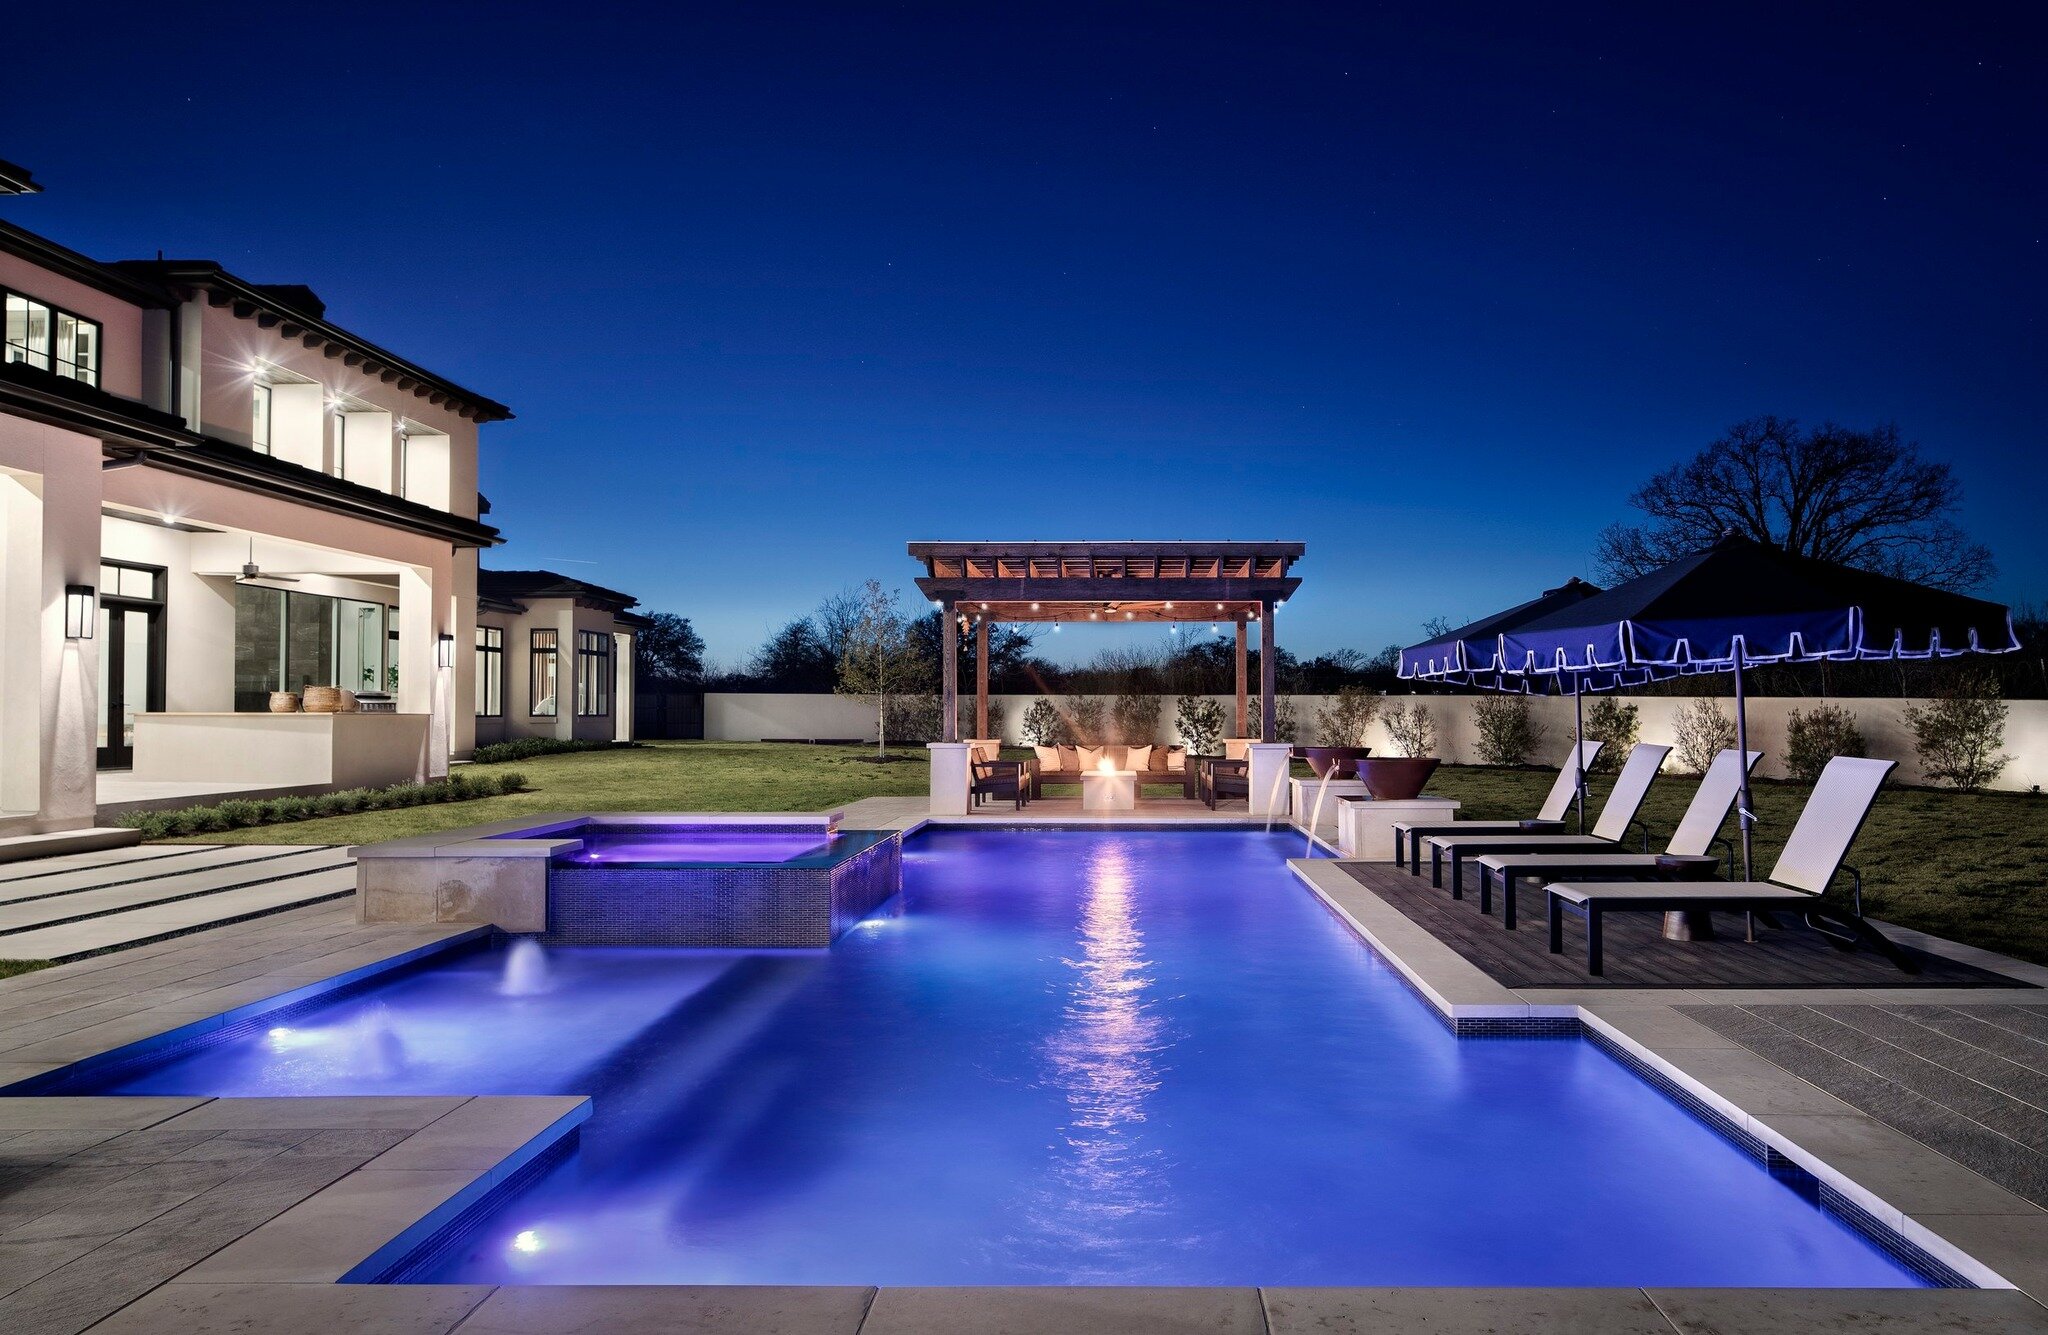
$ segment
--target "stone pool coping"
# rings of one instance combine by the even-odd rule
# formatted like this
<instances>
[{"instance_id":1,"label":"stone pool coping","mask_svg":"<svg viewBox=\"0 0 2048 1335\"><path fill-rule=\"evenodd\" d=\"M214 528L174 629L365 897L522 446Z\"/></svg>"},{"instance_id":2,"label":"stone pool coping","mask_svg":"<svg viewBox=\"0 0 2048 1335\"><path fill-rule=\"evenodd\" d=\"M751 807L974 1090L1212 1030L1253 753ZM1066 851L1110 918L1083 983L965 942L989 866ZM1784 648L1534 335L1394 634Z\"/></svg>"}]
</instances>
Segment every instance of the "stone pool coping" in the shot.
<instances>
[{"instance_id":1,"label":"stone pool coping","mask_svg":"<svg viewBox=\"0 0 2048 1335\"><path fill-rule=\"evenodd\" d=\"M2048 1215L1950 1160L1886 1128L1673 1010L1673 1003L1771 999L1757 992L1481 994L1471 989L1475 967L1429 955L1365 902L1333 904L1320 859L1294 871L1436 1008L1491 1007L1490 1015L1564 1017L1567 1013L1785 1153L1988 1288L1971 1290L1058 1288L592 1287L338 1284L340 1277L378 1269L570 1135L592 1109L577 1096L533 1098L172 1099L0 1097L0 1141L46 1127L157 1125L280 1127L344 1121L410 1131L406 1139L123 1306L93 1328L105 1331L311 1329L323 1325L486 1335L584 1328L898 1335L1035 1330L1112 1335L1202 1331L1269 1335L1406 1328L1469 1332L1534 1329L1674 1335L1828 1329L2048 1331ZM243 1021L477 939L480 929L364 927L326 906L0 981L0 1079L15 1082L140 1041L177 1041L177 1031ZM916 830L927 820L903 810L874 812L860 827ZM1974 989L1972 999L2010 1001L2023 994Z\"/></svg>"}]
</instances>

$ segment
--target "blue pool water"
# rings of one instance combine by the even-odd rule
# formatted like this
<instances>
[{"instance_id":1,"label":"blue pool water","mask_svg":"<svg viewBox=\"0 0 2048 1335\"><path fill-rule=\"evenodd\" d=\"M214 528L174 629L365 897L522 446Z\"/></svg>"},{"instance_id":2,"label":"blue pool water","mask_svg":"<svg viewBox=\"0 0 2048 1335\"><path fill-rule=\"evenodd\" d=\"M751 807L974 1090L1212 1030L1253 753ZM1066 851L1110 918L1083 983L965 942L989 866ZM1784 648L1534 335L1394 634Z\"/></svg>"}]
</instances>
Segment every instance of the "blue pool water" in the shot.
<instances>
[{"instance_id":1,"label":"blue pool water","mask_svg":"<svg viewBox=\"0 0 2048 1335\"><path fill-rule=\"evenodd\" d=\"M1457 1040L1283 868L1300 837L1186 828L1172 831L937 831L907 844L904 894L825 953L572 949L551 951L546 992L504 996L501 952L481 952L395 979L269 1030L216 1041L91 1086L105 1092L211 1094L592 1093L597 1105L579 1149L421 1277L443 1282L586 1283L1903 1286L1917 1279L1591 1045L1576 1040Z\"/></svg>"}]
</instances>

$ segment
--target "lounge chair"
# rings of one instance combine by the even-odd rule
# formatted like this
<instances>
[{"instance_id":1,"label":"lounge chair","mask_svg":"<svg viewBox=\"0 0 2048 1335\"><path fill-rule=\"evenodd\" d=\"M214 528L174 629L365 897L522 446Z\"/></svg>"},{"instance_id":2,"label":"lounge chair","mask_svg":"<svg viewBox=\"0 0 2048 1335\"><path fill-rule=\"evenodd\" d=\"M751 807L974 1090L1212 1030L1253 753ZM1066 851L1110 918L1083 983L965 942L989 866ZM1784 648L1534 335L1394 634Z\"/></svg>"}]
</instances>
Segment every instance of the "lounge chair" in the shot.
<instances>
[{"instance_id":1,"label":"lounge chair","mask_svg":"<svg viewBox=\"0 0 2048 1335\"><path fill-rule=\"evenodd\" d=\"M1674 860L1706 862L1703 872L1712 868L1709 854L1719 839L1719 833L1740 793L1742 775L1739 752L1730 748L1716 754L1662 854L1600 850L1495 852L1475 858L1480 874L1480 912L1491 913L1491 887L1497 879L1502 891L1502 923L1509 931L1517 927L1516 890L1519 879L1561 880L1579 876L1625 880L1671 880ZM1747 768L1753 769L1763 754L1749 751Z\"/></svg>"},{"instance_id":2,"label":"lounge chair","mask_svg":"<svg viewBox=\"0 0 2048 1335\"><path fill-rule=\"evenodd\" d=\"M1031 786L1026 764L1021 760L974 761L971 766L970 799L972 805L980 806L985 799L1008 799L1019 810L1031 798Z\"/></svg>"},{"instance_id":3,"label":"lounge chair","mask_svg":"<svg viewBox=\"0 0 2048 1335\"><path fill-rule=\"evenodd\" d=\"M1590 766L1604 744L1598 741L1585 741L1575 748L1577 767L1573 764L1574 757L1568 756L1535 819L1530 821L1512 820L1396 823L1393 827L1396 866L1401 863L1404 837L1408 842L1410 871L1420 874L1421 839L1434 835L1493 832L1512 833L1535 829L1548 829L1563 833L1564 815L1577 795L1579 773Z\"/></svg>"},{"instance_id":4,"label":"lounge chair","mask_svg":"<svg viewBox=\"0 0 2048 1335\"><path fill-rule=\"evenodd\" d=\"M1489 853L1552 851L1617 850L1630 829L1638 824L1637 813L1670 750L1668 746L1639 743L1632 748L1594 826L1589 834L1545 833L1460 833L1428 837L1432 885L1441 887L1444 861L1450 859L1452 898L1462 898L1464 861ZM1647 852L1647 834L1644 830L1644 847Z\"/></svg>"},{"instance_id":5,"label":"lounge chair","mask_svg":"<svg viewBox=\"0 0 2048 1335\"><path fill-rule=\"evenodd\" d=\"M1867 944L1909 975L1920 972L1915 962L1861 917L1861 873L1842 862L1867 818L1876 795L1897 762L1839 756L1827 764L1767 880L1732 882L1672 882L1641 884L1564 883L1547 886L1550 953L1563 954L1563 915L1570 910L1586 919L1587 973L1598 976L1604 973L1602 919L1605 913L1635 911L1738 911L1769 918L1773 911L1794 911L1841 949ZM1846 909L1823 899L1837 871L1850 871L1853 897ZM1746 939L1754 940L1753 921Z\"/></svg>"},{"instance_id":6,"label":"lounge chair","mask_svg":"<svg viewBox=\"0 0 2048 1335\"><path fill-rule=\"evenodd\" d=\"M1207 761L1202 770L1202 793L1210 809L1216 809L1220 800L1236 798L1250 799L1249 764L1247 760L1224 760Z\"/></svg>"}]
</instances>

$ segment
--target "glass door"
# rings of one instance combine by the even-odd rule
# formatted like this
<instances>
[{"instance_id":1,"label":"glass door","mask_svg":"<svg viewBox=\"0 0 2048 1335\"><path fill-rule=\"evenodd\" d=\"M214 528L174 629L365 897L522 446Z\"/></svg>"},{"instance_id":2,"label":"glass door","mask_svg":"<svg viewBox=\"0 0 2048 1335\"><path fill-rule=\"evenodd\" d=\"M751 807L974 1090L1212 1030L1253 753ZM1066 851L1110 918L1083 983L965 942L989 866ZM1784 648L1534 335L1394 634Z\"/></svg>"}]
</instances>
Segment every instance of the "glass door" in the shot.
<instances>
[{"instance_id":1,"label":"glass door","mask_svg":"<svg viewBox=\"0 0 2048 1335\"><path fill-rule=\"evenodd\" d=\"M161 628L160 571L136 567L103 565L97 634L100 646L98 744L98 768L121 769L133 767L134 719L138 713L163 709L164 661Z\"/></svg>"}]
</instances>

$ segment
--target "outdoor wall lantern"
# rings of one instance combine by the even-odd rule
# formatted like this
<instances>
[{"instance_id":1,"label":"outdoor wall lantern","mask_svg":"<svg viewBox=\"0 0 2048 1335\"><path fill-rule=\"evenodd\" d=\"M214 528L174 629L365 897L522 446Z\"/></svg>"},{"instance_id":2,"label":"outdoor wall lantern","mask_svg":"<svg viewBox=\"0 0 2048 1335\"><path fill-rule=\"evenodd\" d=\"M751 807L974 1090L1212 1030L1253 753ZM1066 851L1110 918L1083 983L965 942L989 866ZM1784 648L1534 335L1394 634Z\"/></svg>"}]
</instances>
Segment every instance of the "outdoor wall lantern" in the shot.
<instances>
[{"instance_id":1,"label":"outdoor wall lantern","mask_svg":"<svg viewBox=\"0 0 2048 1335\"><path fill-rule=\"evenodd\" d=\"M67 585L65 592L65 639L70 640L88 640L94 638L97 618L96 591L91 585Z\"/></svg>"},{"instance_id":2,"label":"outdoor wall lantern","mask_svg":"<svg viewBox=\"0 0 2048 1335\"><path fill-rule=\"evenodd\" d=\"M451 634L444 633L438 637L437 648L437 661L439 668L452 668L454 664L454 655L455 637Z\"/></svg>"}]
</instances>

